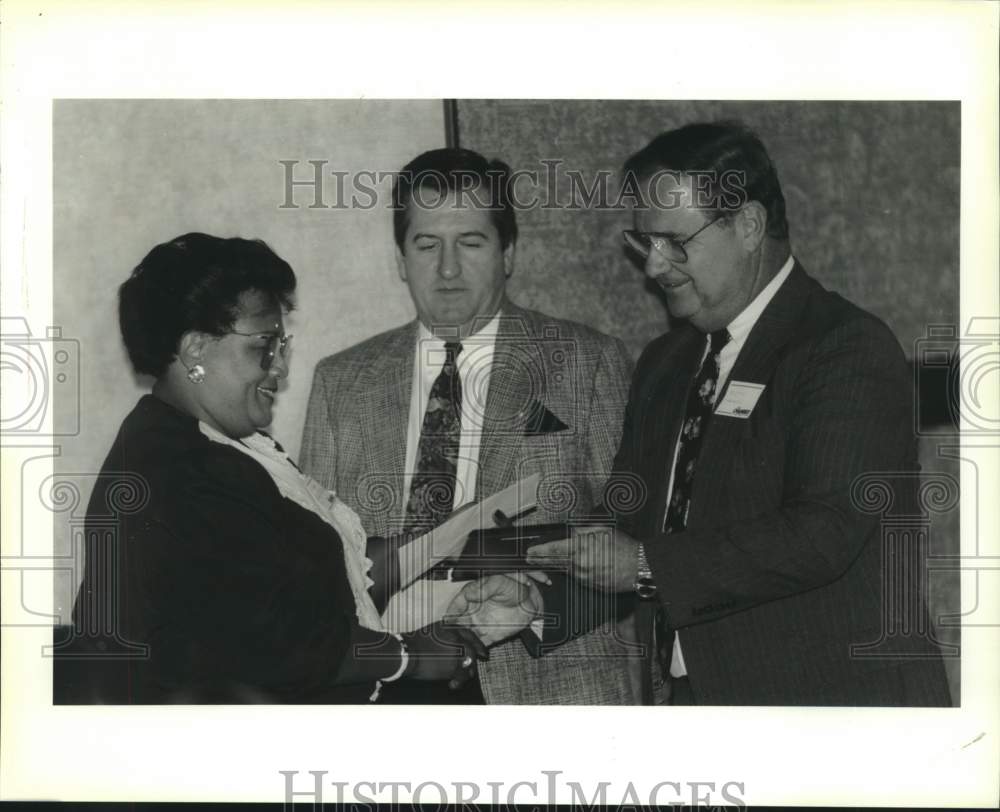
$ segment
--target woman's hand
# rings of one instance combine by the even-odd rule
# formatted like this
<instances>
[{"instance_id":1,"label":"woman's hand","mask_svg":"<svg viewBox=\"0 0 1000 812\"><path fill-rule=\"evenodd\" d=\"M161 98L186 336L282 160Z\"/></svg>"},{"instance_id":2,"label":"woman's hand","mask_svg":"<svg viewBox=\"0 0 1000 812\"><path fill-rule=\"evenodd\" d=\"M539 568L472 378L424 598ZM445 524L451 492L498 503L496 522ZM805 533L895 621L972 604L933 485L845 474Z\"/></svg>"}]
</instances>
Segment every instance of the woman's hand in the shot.
<instances>
[{"instance_id":1,"label":"woman's hand","mask_svg":"<svg viewBox=\"0 0 1000 812\"><path fill-rule=\"evenodd\" d=\"M486 647L470 629L442 622L437 622L412 633L402 634L409 654L409 665L403 677L421 680L438 680L449 679L449 688L456 690L477 675L477 659L489 659Z\"/></svg>"},{"instance_id":2,"label":"woman's hand","mask_svg":"<svg viewBox=\"0 0 1000 812\"><path fill-rule=\"evenodd\" d=\"M384 611L388 601L400 588L400 580L398 553L400 539L396 537L371 537L367 539L365 554L373 562L369 575L374 583L370 590L373 601L380 612Z\"/></svg>"},{"instance_id":3,"label":"woman's hand","mask_svg":"<svg viewBox=\"0 0 1000 812\"><path fill-rule=\"evenodd\" d=\"M450 624L469 627L485 645L492 645L510 637L528 625L543 612L543 601L533 576L526 573L514 573L509 575L499 574L493 575L470 582L456 595L445 614L445 621Z\"/></svg>"}]
</instances>

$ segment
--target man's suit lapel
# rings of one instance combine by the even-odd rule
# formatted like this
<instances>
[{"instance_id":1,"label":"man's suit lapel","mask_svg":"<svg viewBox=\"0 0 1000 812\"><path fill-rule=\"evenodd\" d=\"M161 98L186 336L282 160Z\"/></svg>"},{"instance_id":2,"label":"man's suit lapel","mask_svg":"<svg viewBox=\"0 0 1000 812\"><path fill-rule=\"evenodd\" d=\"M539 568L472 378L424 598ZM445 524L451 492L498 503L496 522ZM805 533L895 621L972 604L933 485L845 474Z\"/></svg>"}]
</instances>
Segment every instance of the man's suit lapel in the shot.
<instances>
[{"instance_id":1,"label":"man's suit lapel","mask_svg":"<svg viewBox=\"0 0 1000 812\"><path fill-rule=\"evenodd\" d=\"M639 425L634 428L635 448L633 452L640 461L638 469L645 472L644 478L653 510L648 513L642 534L661 533L674 450L686 406L688 391L701 361L705 346L705 336L686 323L674 328L664 351L656 360L656 366L649 375L650 384L643 388L637 414L641 416Z\"/></svg>"},{"instance_id":2,"label":"man's suit lapel","mask_svg":"<svg viewBox=\"0 0 1000 812\"><path fill-rule=\"evenodd\" d=\"M809 280L801 266L796 262L788 278L762 313L747 339L726 384L734 380L762 382L765 376L769 378L796 328L810 290Z\"/></svg>"},{"instance_id":3,"label":"man's suit lapel","mask_svg":"<svg viewBox=\"0 0 1000 812\"><path fill-rule=\"evenodd\" d=\"M368 385L360 387L358 410L362 418L363 447L366 451L365 476L373 477L372 487L383 485L391 476L395 501L388 513L382 512L376 533L392 532L392 525L403 523L407 496L403 491L407 430L412 385L417 323L414 322L401 328L389 338L382 353L372 359L367 372ZM373 500L379 501L377 494L371 490Z\"/></svg>"},{"instance_id":4,"label":"man's suit lapel","mask_svg":"<svg viewBox=\"0 0 1000 812\"><path fill-rule=\"evenodd\" d=\"M809 279L797 262L791 273L764 310L748 336L727 379L726 388L735 381L749 382L770 385L775 371L798 325L810 288ZM751 421L762 417L759 413L745 419L716 415L712 418L700 452L688 525L696 526L706 519L719 516L718 505L725 503L726 494L721 490L727 481L726 473L740 441L751 428ZM765 409L774 395L765 391L754 410ZM726 395L725 387L719 394L716 407Z\"/></svg>"},{"instance_id":5,"label":"man's suit lapel","mask_svg":"<svg viewBox=\"0 0 1000 812\"><path fill-rule=\"evenodd\" d=\"M534 341L534 331L529 314L506 301L503 308L496 343L484 416L476 491L478 500L512 483L517 475L516 467L527 421L534 403L543 399L544 385L538 373L544 369L542 356Z\"/></svg>"}]
</instances>

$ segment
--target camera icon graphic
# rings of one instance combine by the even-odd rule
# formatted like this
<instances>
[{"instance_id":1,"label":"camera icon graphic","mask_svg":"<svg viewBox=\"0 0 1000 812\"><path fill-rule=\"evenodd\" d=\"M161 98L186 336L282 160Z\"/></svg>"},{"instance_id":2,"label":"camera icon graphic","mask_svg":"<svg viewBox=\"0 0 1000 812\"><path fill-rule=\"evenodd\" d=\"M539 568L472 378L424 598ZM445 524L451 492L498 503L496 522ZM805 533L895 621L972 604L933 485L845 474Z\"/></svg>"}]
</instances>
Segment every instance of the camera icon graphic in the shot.
<instances>
[{"instance_id":1,"label":"camera icon graphic","mask_svg":"<svg viewBox=\"0 0 1000 812\"><path fill-rule=\"evenodd\" d=\"M80 432L80 404L79 341L63 338L61 327L47 327L45 338L33 337L27 321L22 317L0 318L0 373L3 377L0 398L0 436L13 437L30 435L51 436L70 436Z\"/></svg>"},{"instance_id":2,"label":"camera icon graphic","mask_svg":"<svg viewBox=\"0 0 1000 812\"><path fill-rule=\"evenodd\" d=\"M992 411L995 407L988 393L995 392L1000 378L1000 318L974 317L968 321L965 333L961 334L955 325L929 325L925 336L915 342L914 362L915 386L920 396L917 401L916 428L919 436L955 432L960 426L963 434L993 435L1000 433L1000 417Z\"/></svg>"}]
</instances>

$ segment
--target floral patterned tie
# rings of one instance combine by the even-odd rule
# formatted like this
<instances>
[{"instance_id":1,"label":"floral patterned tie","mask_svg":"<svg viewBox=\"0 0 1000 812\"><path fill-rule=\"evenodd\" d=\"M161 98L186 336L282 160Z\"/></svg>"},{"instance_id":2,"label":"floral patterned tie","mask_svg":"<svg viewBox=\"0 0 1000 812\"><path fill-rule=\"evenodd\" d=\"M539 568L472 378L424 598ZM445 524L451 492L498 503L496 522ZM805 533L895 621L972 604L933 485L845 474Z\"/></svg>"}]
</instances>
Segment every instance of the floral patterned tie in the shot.
<instances>
[{"instance_id":1,"label":"floral patterned tie","mask_svg":"<svg viewBox=\"0 0 1000 812\"><path fill-rule=\"evenodd\" d=\"M697 460L703 438L712 414L716 389L720 371L719 358L721 351L730 339L728 331L724 329L710 334L710 348L695 378L690 391L679 441L673 487L664 522L664 533L680 532L686 527L690 505Z\"/></svg>"},{"instance_id":2,"label":"floral patterned tie","mask_svg":"<svg viewBox=\"0 0 1000 812\"><path fill-rule=\"evenodd\" d=\"M456 359L463 349L459 342L446 342L445 346L446 358L443 366L432 386L424 416L406 513L405 532L425 533L437 526L452 511L455 497L457 464L460 444L462 392L461 381L457 372Z\"/></svg>"}]
</instances>

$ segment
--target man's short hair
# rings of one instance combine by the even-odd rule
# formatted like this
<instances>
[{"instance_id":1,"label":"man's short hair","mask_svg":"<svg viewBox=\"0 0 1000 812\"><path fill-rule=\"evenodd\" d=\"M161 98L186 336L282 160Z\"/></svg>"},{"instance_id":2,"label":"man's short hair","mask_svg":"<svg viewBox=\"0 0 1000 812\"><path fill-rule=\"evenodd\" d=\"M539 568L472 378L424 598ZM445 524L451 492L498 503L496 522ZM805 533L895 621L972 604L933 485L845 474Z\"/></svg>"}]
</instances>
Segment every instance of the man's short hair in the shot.
<instances>
[{"instance_id":1,"label":"man's short hair","mask_svg":"<svg viewBox=\"0 0 1000 812\"><path fill-rule=\"evenodd\" d=\"M722 202L735 196L731 193L736 190L744 203L754 199L763 205L767 213L767 233L772 239L787 240L789 232L785 209L785 203L776 171L760 138L742 123L735 121L720 121L712 123L696 123L662 133L626 161L624 168L627 176L631 174L636 180L650 177L661 171L703 175L706 197L716 209L728 208Z\"/></svg>"},{"instance_id":2,"label":"man's short hair","mask_svg":"<svg viewBox=\"0 0 1000 812\"><path fill-rule=\"evenodd\" d=\"M395 178L392 192L394 237L397 245L403 252L410 207L423 203L433 205L440 195L455 192L463 195L462 205L480 204L488 207L494 225L498 232L502 248L506 248L517 240L517 224L510 191L511 169L507 164L497 159L489 160L474 151L458 148L442 148L423 153L408 163Z\"/></svg>"}]
</instances>

